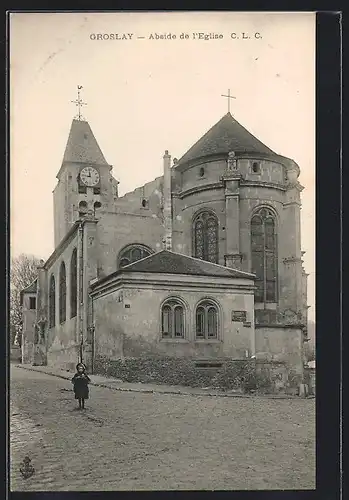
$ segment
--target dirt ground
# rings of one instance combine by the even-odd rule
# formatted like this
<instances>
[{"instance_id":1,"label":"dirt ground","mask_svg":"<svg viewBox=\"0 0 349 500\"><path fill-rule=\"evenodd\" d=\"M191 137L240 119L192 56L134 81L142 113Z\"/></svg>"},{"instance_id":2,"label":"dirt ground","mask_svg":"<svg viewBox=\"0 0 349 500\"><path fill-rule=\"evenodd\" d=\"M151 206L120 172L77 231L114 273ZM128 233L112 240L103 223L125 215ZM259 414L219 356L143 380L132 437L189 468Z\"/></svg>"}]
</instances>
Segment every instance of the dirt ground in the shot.
<instances>
[{"instance_id":1,"label":"dirt ground","mask_svg":"<svg viewBox=\"0 0 349 500\"><path fill-rule=\"evenodd\" d=\"M77 411L70 381L11 366L11 491L64 491L158 490L229 490L270 489L315 489L315 399L296 399L230 398L184 395L120 392L106 388L91 386L86 411ZM31 478L24 479L18 470L25 455L29 455L36 472Z\"/></svg>"}]
</instances>

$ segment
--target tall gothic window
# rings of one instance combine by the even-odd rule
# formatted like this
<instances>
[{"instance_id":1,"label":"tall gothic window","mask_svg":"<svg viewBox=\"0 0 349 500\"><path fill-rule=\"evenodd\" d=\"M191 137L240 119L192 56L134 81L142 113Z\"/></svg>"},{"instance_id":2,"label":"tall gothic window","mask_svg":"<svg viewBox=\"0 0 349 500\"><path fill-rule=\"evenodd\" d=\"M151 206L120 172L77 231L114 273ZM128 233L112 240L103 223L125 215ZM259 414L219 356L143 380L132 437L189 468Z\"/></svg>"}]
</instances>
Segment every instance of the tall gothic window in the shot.
<instances>
[{"instance_id":1,"label":"tall gothic window","mask_svg":"<svg viewBox=\"0 0 349 500\"><path fill-rule=\"evenodd\" d=\"M55 303L55 279L53 275L52 274L50 279L49 298L49 326L50 328L55 327L55 310L56 312Z\"/></svg>"},{"instance_id":2,"label":"tall gothic window","mask_svg":"<svg viewBox=\"0 0 349 500\"><path fill-rule=\"evenodd\" d=\"M62 262L60 267L59 280L59 319L60 323L63 323L66 319L66 270L64 262Z\"/></svg>"},{"instance_id":3,"label":"tall gothic window","mask_svg":"<svg viewBox=\"0 0 349 500\"><path fill-rule=\"evenodd\" d=\"M184 338L184 309L182 304L178 300L174 299L169 299L162 307L162 338Z\"/></svg>"},{"instance_id":4,"label":"tall gothic window","mask_svg":"<svg viewBox=\"0 0 349 500\"><path fill-rule=\"evenodd\" d=\"M196 339L218 339L218 310L216 305L212 301L206 300L198 305L196 312Z\"/></svg>"},{"instance_id":5,"label":"tall gothic window","mask_svg":"<svg viewBox=\"0 0 349 500\"><path fill-rule=\"evenodd\" d=\"M70 284L70 300L71 318L75 317L77 314L77 249L75 248L72 253L70 271L71 275Z\"/></svg>"},{"instance_id":6,"label":"tall gothic window","mask_svg":"<svg viewBox=\"0 0 349 500\"><path fill-rule=\"evenodd\" d=\"M216 216L210 212L201 212L195 219L193 225L193 251L194 257L214 263L218 263L218 221Z\"/></svg>"},{"instance_id":7,"label":"tall gothic window","mask_svg":"<svg viewBox=\"0 0 349 500\"><path fill-rule=\"evenodd\" d=\"M118 259L118 268L124 267L132 263L148 256L152 254L152 250L146 246L137 244L133 244L128 246L121 250Z\"/></svg>"},{"instance_id":8,"label":"tall gothic window","mask_svg":"<svg viewBox=\"0 0 349 500\"><path fill-rule=\"evenodd\" d=\"M257 289L255 293L255 298L256 302L277 302L277 253L276 230L275 217L272 211L267 208L260 208L253 216L251 222L251 240L252 262L252 271L256 276L256 285Z\"/></svg>"}]
</instances>

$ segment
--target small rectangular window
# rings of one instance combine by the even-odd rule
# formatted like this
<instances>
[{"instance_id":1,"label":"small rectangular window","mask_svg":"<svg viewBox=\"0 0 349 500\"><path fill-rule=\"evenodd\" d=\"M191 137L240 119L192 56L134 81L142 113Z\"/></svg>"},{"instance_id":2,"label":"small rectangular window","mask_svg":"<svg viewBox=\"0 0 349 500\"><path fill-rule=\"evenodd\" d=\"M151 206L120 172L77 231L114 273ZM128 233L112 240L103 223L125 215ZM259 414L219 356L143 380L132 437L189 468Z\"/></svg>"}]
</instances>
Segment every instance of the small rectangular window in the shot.
<instances>
[{"instance_id":1,"label":"small rectangular window","mask_svg":"<svg viewBox=\"0 0 349 500\"><path fill-rule=\"evenodd\" d=\"M79 193L82 194L86 194L87 192L87 187L85 186L79 185L78 190Z\"/></svg>"},{"instance_id":2,"label":"small rectangular window","mask_svg":"<svg viewBox=\"0 0 349 500\"><path fill-rule=\"evenodd\" d=\"M29 309L36 309L36 297L30 297L29 300Z\"/></svg>"},{"instance_id":3,"label":"small rectangular window","mask_svg":"<svg viewBox=\"0 0 349 500\"><path fill-rule=\"evenodd\" d=\"M96 195L100 194L101 190L100 191L100 187L94 187L93 189L93 193Z\"/></svg>"},{"instance_id":4,"label":"small rectangular window","mask_svg":"<svg viewBox=\"0 0 349 500\"><path fill-rule=\"evenodd\" d=\"M196 361L195 363L195 367L198 368L220 368L224 365L223 364L222 362L209 361Z\"/></svg>"}]
</instances>

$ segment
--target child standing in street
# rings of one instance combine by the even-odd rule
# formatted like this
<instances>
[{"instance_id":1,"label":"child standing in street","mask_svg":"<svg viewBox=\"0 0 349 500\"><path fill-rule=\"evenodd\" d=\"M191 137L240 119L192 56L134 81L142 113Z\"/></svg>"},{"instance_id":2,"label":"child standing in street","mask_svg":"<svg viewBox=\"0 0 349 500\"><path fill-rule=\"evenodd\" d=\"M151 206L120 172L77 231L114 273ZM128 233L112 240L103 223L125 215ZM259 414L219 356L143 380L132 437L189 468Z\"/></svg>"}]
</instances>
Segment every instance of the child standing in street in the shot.
<instances>
[{"instance_id":1,"label":"child standing in street","mask_svg":"<svg viewBox=\"0 0 349 500\"><path fill-rule=\"evenodd\" d=\"M86 368L83 363L79 363L75 366L77 371L72 380L74 387L75 399L78 399L79 405L79 409L85 409L85 400L89 398L89 393L88 384L91 380L86 373Z\"/></svg>"}]
</instances>

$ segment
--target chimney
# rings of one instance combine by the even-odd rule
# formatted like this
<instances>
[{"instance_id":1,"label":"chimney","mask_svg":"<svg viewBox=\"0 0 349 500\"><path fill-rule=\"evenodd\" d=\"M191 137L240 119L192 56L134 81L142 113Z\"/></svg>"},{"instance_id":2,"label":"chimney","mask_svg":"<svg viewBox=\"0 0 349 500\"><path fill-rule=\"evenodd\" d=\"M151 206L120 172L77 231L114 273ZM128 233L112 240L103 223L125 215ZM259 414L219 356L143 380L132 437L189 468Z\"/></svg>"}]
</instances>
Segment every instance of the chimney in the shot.
<instances>
[{"instance_id":1,"label":"chimney","mask_svg":"<svg viewBox=\"0 0 349 500\"><path fill-rule=\"evenodd\" d=\"M163 189L163 204L164 226L164 247L167 251L172 249L172 205L171 182L171 157L166 149L163 159L164 176Z\"/></svg>"}]
</instances>

